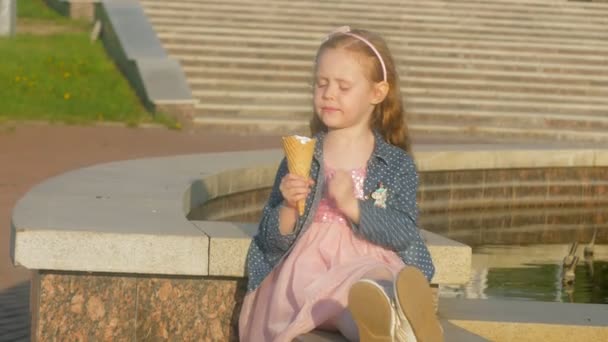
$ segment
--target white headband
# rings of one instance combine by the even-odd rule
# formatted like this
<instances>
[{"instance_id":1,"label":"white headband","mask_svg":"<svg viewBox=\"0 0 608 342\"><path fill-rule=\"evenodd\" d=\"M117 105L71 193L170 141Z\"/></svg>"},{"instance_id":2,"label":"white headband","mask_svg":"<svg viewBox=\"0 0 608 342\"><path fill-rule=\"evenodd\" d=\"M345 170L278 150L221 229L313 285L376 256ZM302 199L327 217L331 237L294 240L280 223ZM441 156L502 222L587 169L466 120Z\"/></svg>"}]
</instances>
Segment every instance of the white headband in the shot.
<instances>
[{"instance_id":1,"label":"white headband","mask_svg":"<svg viewBox=\"0 0 608 342\"><path fill-rule=\"evenodd\" d=\"M387 74L386 67L381 55L377 49L373 45L373 44L363 37L351 32L350 26L343 26L334 30L325 38L324 42L331 38L333 36L337 34L342 34L350 36L355 38L361 41L371 48L372 51L374 52L381 64L383 73L383 79L386 83L387 79Z\"/></svg>"}]
</instances>

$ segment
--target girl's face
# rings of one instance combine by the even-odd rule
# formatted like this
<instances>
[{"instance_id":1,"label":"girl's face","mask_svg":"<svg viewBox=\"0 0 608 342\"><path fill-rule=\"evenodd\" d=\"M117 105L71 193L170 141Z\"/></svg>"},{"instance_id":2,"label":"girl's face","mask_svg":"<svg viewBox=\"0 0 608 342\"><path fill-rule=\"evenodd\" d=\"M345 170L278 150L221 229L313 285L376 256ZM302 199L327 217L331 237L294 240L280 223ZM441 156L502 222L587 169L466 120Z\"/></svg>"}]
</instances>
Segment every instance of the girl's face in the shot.
<instances>
[{"instance_id":1,"label":"girl's face","mask_svg":"<svg viewBox=\"0 0 608 342\"><path fill-rule=\"evenodd\" d=\"M329 130L364 125L369 123L375 104L381 102L386 94L382 92L379 88L383 82L377 84L370 82L366 75L364 68L353 53L342 49L330 49L325 50L319 57L314 88L314 105L316 113Z\"/></svg>"}]
</instances>

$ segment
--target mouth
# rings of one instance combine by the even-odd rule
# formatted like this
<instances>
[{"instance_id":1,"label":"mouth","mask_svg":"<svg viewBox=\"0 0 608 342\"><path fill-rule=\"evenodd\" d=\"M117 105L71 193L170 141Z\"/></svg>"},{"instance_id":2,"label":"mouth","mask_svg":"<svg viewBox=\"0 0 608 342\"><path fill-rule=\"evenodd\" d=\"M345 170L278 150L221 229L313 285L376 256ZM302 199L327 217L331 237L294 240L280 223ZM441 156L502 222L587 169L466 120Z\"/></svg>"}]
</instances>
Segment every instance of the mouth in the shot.
<instances>
[{"instance_id":1,"label":"mouth","mask_svg":"<svg viewBox=\"0 0 608 342\"><path fill-rule=\"evenodd\" d=\"M337 112L340 110L337 108L328 106L324 106L322 107L321 108L321 112L324 113L332 113Z\"/></svg>"}]
</instances>

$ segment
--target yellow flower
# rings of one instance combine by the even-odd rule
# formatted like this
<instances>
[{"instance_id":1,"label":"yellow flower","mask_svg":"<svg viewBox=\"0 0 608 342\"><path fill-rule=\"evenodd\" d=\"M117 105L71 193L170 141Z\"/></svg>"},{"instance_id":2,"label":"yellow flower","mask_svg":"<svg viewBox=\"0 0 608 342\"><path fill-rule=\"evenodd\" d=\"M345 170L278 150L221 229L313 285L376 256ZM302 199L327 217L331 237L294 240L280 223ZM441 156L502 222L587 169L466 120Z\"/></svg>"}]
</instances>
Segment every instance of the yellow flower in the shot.
<instances>
[{"instance_id":1,"label":"yellow flower","mask_svg":"<svg viewBox=\"0 0 608 342\"><path fill-rule=\"evenodd\" d=\"M65 100L69 100L71 96L72 95L68 92L64 93L64 96L63 96Z\"/></svg>"},{"instance_id":2,"label":"yellow flower","mask_svg":"<svg viewBox=\"0 0 608 342\"><path fill-rule=\"evenodd\" d=\"M16 82L20 82L21 78L20 76L16 76L15 79Z\"/></svg>"},{"instance_id":3,"label":"yellow flower","mask_svg":"<svg viewBox=\"0 0 608 342\"><path fill-rule=\"evenodd\" d=\"M63 76L65 77L63 78L68 78L72 75L68 72L65 72Z\"/></svg>"}]
</instances>

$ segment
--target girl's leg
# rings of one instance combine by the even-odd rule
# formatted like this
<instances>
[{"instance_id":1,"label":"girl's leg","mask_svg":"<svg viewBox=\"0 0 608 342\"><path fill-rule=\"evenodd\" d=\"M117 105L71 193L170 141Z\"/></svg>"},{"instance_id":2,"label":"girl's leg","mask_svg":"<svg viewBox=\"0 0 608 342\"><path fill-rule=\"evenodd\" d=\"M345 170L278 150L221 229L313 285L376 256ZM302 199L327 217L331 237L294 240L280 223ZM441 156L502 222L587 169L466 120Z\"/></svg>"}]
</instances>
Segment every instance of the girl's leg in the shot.
<instances>
[{"instance_id":1,"label":"girl's leg","mask_svg":"<svg viewBox=\"0 0 608 342\"><path fill-rule=\"evenodd\" d=\"M349 310L345 309L341 315L337 318L336 325L339 331L347 340L352 341L359 341L359 337L358 330L357 326Z\"/></svg>"},{"instance_id":2,"label":"girl's leg","mask_svg":"<svg viewBox=\"0 0 608 342\"><path fill-rule=\"evenodd\" d=\"M378 281L388 281L392 283L394 279L394 277L391 271L386 267L378 267L376 268L371 270L365 273L362 277L362 279L368 279Z\"/></svg>"}]
</instances>

